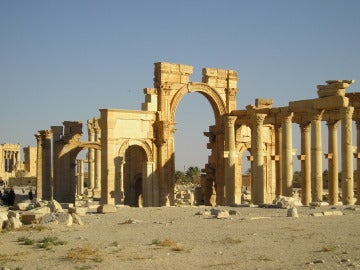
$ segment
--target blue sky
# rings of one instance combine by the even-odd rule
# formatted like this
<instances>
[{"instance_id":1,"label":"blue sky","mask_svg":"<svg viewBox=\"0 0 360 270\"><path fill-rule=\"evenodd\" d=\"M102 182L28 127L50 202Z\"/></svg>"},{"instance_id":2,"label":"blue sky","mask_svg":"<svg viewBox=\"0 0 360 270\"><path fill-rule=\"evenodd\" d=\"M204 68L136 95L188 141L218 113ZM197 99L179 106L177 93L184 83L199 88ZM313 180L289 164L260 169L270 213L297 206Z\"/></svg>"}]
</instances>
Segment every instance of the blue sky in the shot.
<instances>
[{"instance_id":1,"label":"blue sky","mask_svg":"<svg viewBox=\"0 0 360 270\"><path fill-rule=\"evenodd\" d=\"M238 109L242 109L259 97L274 98L274 106L286 106L290 100L316 98L316 86L330 79L353 79L357 82L348 91L359 91L360 71L360 0L310 0L294 1L288 0L216 1L212 0L152 1L96 1L92 0L60 1L34 1L0 0L0 143L19 143L23 146L36 145L34 134L39 130L48 128L52 125L59 125L66 120L85 120L99 115L99 108L139 109L144 99L143 88L153 86L153 63L162 61L192 65L195 71L190 80L200 81L202 67L233 69L238 71L239 77ZM206 99L197 93L186 95L177 109L176 158L176 167L203 166L207 161L206 139L201 133L214 123L212 110ZM83 140L88 139L85 132Z\"/></svg>"}]
</instances>

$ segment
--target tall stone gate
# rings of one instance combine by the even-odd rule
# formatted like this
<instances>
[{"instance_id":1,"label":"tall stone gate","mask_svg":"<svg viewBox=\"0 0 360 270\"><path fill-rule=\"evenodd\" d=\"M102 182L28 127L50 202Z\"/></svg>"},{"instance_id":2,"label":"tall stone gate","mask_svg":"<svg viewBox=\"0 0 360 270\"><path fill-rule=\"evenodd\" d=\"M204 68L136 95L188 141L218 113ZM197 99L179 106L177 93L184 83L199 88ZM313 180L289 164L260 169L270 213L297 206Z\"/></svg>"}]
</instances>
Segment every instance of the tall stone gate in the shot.
<instances>
[{"instance_id":1,"label":"tall stone gate","mask_svg":"<svg viewBox=\"0 0 360 270\"><path fill-rule=\"evenodd\" d=\"M202 82L190 82L189 78L193 71L193 66L160 62L155 64L154 79L154 88L144 88L145 100L140 111L102 109L100 118L102 155L102 180L101 193L102 203L107 204L121 203L123 201L127 204L136 205L141 193L144 206L155 206L172 205L174 201L175 161L174 135L175 129L175 113L178 105L184 95L193 92L197 92L203 95L210 103L214 113L215 126L210 127L211 139L209 146L211 153L207 167L210 177L216 180L216 192L218 204L235 203L233 192L226 194L225 187L238 190L240 195L241 183L235 182L237 155L235 149L234 126L235 117L229 115L231 111L236 110L237 72L232 70L204 68L202 72Z\"/></svg>"}]
</instances>

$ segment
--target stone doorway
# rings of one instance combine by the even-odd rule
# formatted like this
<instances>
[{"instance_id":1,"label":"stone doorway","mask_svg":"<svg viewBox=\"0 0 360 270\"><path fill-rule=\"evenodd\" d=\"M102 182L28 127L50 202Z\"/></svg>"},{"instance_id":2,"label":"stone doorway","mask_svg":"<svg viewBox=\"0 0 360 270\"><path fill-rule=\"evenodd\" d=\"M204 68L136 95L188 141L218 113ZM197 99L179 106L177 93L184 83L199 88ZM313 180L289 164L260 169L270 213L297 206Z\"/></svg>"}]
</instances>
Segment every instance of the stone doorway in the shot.
<instances>
[{"instance_id":1,"label":"stone doorway","mask_svg":"<svg viewBox=\"0 0 360 270\"><path fill-rule=\"evenodd\" d=\"M143 196L143 176L144 166L147 161L146 154L143 148L137 145L133 145L128 148L125 153L124 176L124 204L135 207L139 207L139 202Z\"/></svg>"}]
</instances>

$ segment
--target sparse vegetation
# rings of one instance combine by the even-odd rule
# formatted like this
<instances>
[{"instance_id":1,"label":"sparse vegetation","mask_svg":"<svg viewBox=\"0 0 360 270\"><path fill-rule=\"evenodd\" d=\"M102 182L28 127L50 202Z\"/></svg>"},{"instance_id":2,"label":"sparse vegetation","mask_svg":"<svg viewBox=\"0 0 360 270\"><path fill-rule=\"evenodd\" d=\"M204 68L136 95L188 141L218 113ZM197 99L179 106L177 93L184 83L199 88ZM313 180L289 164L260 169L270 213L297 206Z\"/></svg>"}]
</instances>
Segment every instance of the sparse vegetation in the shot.
<instances>
[{"instance_id":1,"label":"sparse vegetation","mask_svg":"<svg viewBox=\"0 0 360 270\"><path fill-rule=\"evenodd\" d=\"M89 245L86 246L82 247L80 247L72 249L67 253L66 258L69 259L76 261L84 261L91 260L95 262L102 262L103 260L100 255L99 250Z\"/></svg>"},{"instance_id":2,"label":"sparse vegetation","mask_svg":"<svg viewBox=\"0 0 360 270\"><path fill-rule=\"evenodd\" d=\"M325 246L320 250L323 252L328 252L335 251L336 250L336 246Z\"/></svg>"},{"instance_id":3,"label":"sparse vegetation","mask_svg":"<svg viewBox=\"0 0 360 270\"><path fill-rule=\"evenodd\" d=\"M37 246L40 248L51 249L51 246L55 246L62 245L66 244L66 241L62 241L60 240L56 237L46 237L39 241L38 242Z\"/></svg>"},{"instance_id":4,"label":"sparse vegetation","mask_svg":"<svg viewBox=\"0 0 360 270\"><path fill-rule=\"evenodd\" d=\"M157 239L155 239L152 241L152 245L155 245L159 247L168 247L173 251L178 252L182 252L189 251L189 250L184 248L174 241L169 239L166 239L161 241Z\"/></svg>"},{"instance_id":5,"label":"sparse vegetation","mask_svg":"<svg viewBox=\"0 0 360 270\"><path fill-rule=\"evenodd\" d=\"M35 241L26 237L19 237L18 240L18 242L21 242L25 245L33 245Z\"/></svg>"}]
</instances>

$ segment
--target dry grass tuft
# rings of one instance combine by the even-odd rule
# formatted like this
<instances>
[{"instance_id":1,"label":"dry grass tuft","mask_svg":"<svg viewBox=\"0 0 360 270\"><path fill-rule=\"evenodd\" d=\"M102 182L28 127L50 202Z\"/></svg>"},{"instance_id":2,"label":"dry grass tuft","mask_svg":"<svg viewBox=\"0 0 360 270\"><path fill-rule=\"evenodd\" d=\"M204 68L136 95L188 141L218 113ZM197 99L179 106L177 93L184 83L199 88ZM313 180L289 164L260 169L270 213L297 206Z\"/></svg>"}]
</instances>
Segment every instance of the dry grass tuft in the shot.
<instances>
[{"instance_id":1,"label":"dry grass tuft","mask_svg":"<svg viewBox=\"0 0 360 270\"><path fill-rule=\"evenodd\" d=\"M76 261L84 261L91 260L95 262L102 262L103 260L100 255L99 250L89 245L84 246L72 249L67 253L66 258L69 259Z\"/></svg>"},{"instance_id":2,"label":"dry grass tuft","mask_svg":"<svg viewBox=\"0 0 360 270\"><path fill-rule=\"evenodd\" d=\"M173 251L178 252L182 252L189 251L189 250L184 248L174 241L169 239L166 239L161 241L157 239L156 239L152 241L152 245L155 245L159 247L168 247Z\"/></svg>"}]
</instances>

